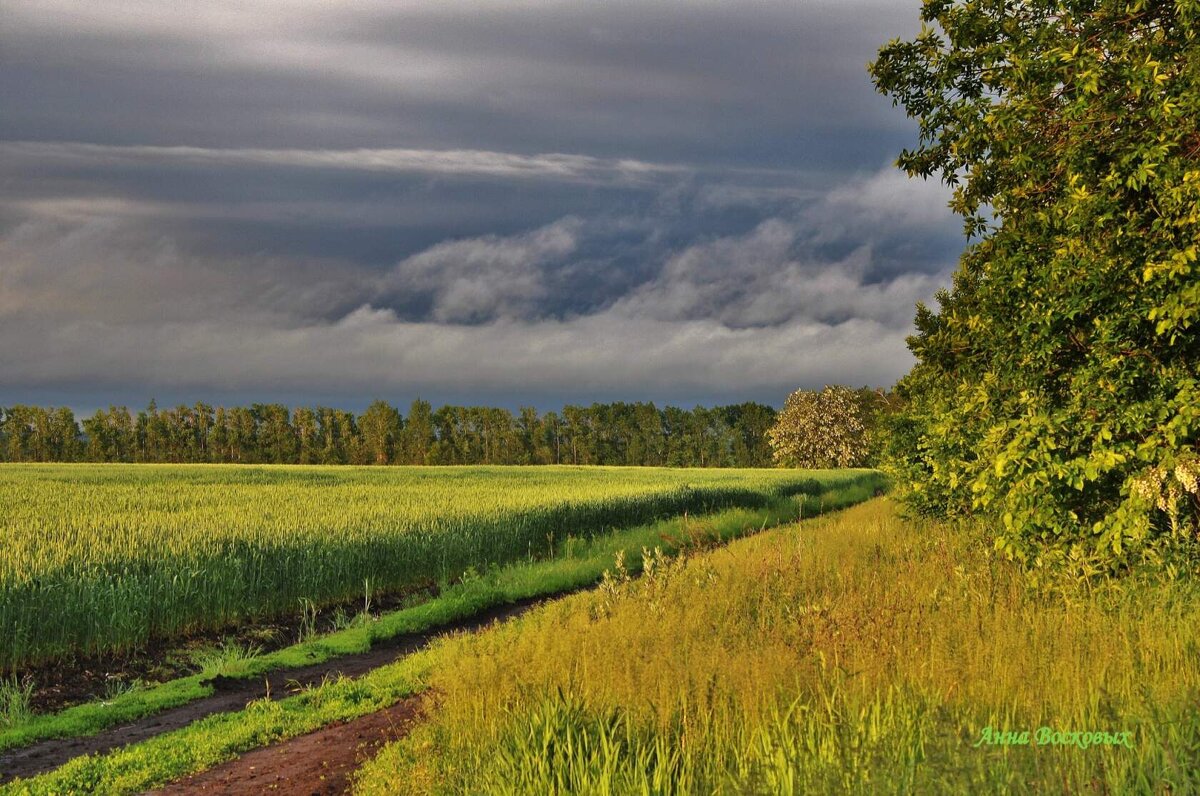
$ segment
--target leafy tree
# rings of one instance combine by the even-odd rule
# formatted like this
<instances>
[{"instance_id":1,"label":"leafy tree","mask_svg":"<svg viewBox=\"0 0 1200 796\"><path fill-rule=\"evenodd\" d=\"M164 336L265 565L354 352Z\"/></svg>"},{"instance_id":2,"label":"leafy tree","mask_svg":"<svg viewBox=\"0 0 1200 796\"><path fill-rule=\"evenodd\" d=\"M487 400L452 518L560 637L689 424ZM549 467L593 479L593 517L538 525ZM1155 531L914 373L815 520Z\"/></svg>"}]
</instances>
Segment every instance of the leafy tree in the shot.
<instances>
[{"instance_id":1,"label":"leafy tree","mask_svg":"<svg viewBox=\"0 0 1200 796\"><path fill-rule=\"evenodd\" d=\"M408 464L424 465L429 463L430 450L435 440L432 408L429 402L417 398L412 402L401 432L401 453L403 461Z\"/></svg>"},{"instance_id":2,"label":"leafy tree","mask_svg":"<svg viewBox=\"0 0 1200 796\"><path fill-rule=\"evenodd\" d=\"M540 463L559 464L563 462L563 423L558 413L552 411L546 413L541 422L540 445L538 446Z\"/></svg>"},{"instance_id":3,"label":"leafy tree","mask_svg":"<svg viewBox=\"0 0 1200 796\"><path fill-rule=\"evenodd\" d=\"M190 438L191 447L189 459L194 462L204 462L210 460L210 442L215 420L213 407L198 401L191 409L191 426L192 434Z\"/></svg>"},{"instance_id":4,"label":"leafy tree","mask_svg":"<svg viewBox=\"0 0 1200 796\"><path fill-rule=\"evenodd\" d=\"M258 424L255 413L250 409L242 407L234 407L228 412L230 461L240 463L256 463L261 461Z\"/></svg>"},{"instance_id":5,"label":"leafy tree","mask_svg":"<svg viewBox=\"0 0 1200 796\"><path fill-rule=\"evenodd\" d=\"M263 460L272 463L287 463L295 461L298 441L290 420L290 410L283 404L254 404L251 410L257 426L259 450Z\"/></svg>"},{"instance_id":6,"label":"leafy tree","mask_svg":"<svg viewBox=\"0 0 1200 796\"><path fill-rule=\"evenodd\" d=\"M89 461L114 462L122 462L131 461L135 452L135 439L132 418L127 408L110 406L108 410L97 410L91 418L85 419L82 423L87 440L84 454Z\"/></svg>"},{"instance_id":7,"label":"leafy tree","mask_svg":"<svg viewBox=\"0 0 1200 796\"><path fill-rule=\"evenodd\" d=\"M16 405L7 409L4 416L5 460L12 462L40 461L38 457L44 447L39 445L36 439L39 427L45 427L45 423L39 421L38 417L45 414L45 410L37 407Z\"/></svg>"},{"instance_id":8,"label":"leafy tree","mask_svg":"<svg viewBox=\"0 0 1200 796\"><path fill-rule=\"evenodd\" d=\"M1032 566L1061 562L1113 570L1178 546L1196 532L1196 484L1189 478L1200 448L1200 335L1194 327L1200 312L1197 227L1200 215L1200 1L1196 0L925 0L919 37L886 45L871 68L876 85L920 123L920 144L902 153L898 164L912 176L937 177L956 187L951 205L977 240L963 255L950 289L939 294L937 311L919 306L911 347L919 362L898 388L908 407L896 427L896 442L908 442L895 464L913 507L934 514L986 511L997 519L997 548Z\"/></svg>"},{"instance_id":9,"label":"leafy tree","mask_svg":"<svg viewBox=\"0 0 1200 796\"><path fill-rule=\"evenodd\" d=\"M306 407L300 407L293 411L292 423L298 444L298 463L303 464L315 464L320 462L319 431L319 425L317 413L313 409Z\"/></svg>"},{"instance_id":10,"label":"leafy tree","mask_svg":"<svg viewBox=\"0 0 1200 796\"><path fill-rule=\"evenodd\" d=\"M217 407L215 411L212 432L209 441L211 460L215 462L229 462L233 460L230 450L230 428L228 411L223 407Z\"/></svg>"},{"instance_id":11,"label":"leafy tree","mask_svg":"<svg viewBox=\"0 0 1200 796\"><path fill-rule=\"evenodd\" d=\"M541 427L541 420L535 407L529 406L521 406L516 419L516 436L518 447L514 463L521 464L532 464L539 461L539 434Z\"/></svg>"},{"instance_id":12,"label":"leafy tree","mask_svg":"<svg viewBox=\"0 0 1200 796\"><path fill-rule=\"evenodd\" d=\"M843 467L859 466L865 462L869 451L869 440L859 396L852 389L842 386L826 386L820 391L797 390L789 396L768 435L776 463L782 466L812 468Z\"/></svg>"},{"instance_id":13,"label":"leafy tree","mask_svg":"<svg viewBox=\"0 0 1200 796\"><path fill-rule=\"evenodd\" d=\"M469 446L466 440L467 434L464 421L464 413L461 407L442 406L433 415L436 440L430 451L430 463L444 465L465 464L469 462Z\"/></svg>"},{"instance_id":14,"label":"leafy tree","mask_svg":"<svg viewBox=\"0 0 1200 796\"><path fill-rule=\"evenodd\" d=\"M724 407L726 422L732 433L732 461L735 466L748 467L771 467L773 457L767 434L776 421L777 413L772 407L752 402Z\"/></svg>"},{"instance_id":15,"label":"leafy tree","mask_svg":"<svg viewBox=\"0 0 1200 796\"><path fill-rule=\"evenodd\" d=\"M318 432L320 452L319 461L323 464L346 464L347 458L338 411L329 407L318 407L316 411L318 422Z\"/></svg>"},{"instance_id":16,"label":"leafy tree","mask_svg":"<svg viewBox=\"0 0 1200 796\"><path fill-rule=\"evenodd\" d=\"M141 461L154 462L165 461L166 452L168 447L168 429L159 411L155 400L151 399L146 411L139 413L137 420L137 428L136 432L140 443Z\"/></svg>"},{"instance_id":17,"label":"leafy tree","mask_svg":"<svg viewBox=\"0 0 1200 796\"><path fill-rule=\"evenodd\" d=\"M281 404L255 404L249 407L213 407L203 403L160 409L154 400L134 419L126 407L109 407L84 420L82 437L69 409L17 406L0 411L0 458L18 461L67 461L83 458L90 461L363 464L552 464L567 463L642 466L769 466L772 457L764 435L776 416L772 407L753 404L686 410L671 406L661 410L651 403L595 403L540 415L534 407L523 407L517 416L503 408L443 406L435 413L428 401L415 400L406 419L384 402L375 402L362 416L326 407L289 409Z\"/></svg>"},{"instance_id":18,"label":"leafy tree","mask_svg":"<svg viewBox=\"0 0 1200 796\"><path fill-rule=\"evenodd\" d=\"M380 465L389 464L395 460L402 427L402 419L400 413L392 406L381 400L376 400L371 404L360 418L358 424L363 443L370 463Z\"/></svg>"},{"instance_id":19,"label":"leafy tree","mask_svg":"<svg viewBox=\"0 0 1200 796\"><path fill-rule=\"evenodd\" d=\"M565 444L563 461L573 464L587 464L591 463L592 452L591 447L591 424L588 411L583 407L568 405L563 408L561 426Z\"/></svg>"}]
</instances>

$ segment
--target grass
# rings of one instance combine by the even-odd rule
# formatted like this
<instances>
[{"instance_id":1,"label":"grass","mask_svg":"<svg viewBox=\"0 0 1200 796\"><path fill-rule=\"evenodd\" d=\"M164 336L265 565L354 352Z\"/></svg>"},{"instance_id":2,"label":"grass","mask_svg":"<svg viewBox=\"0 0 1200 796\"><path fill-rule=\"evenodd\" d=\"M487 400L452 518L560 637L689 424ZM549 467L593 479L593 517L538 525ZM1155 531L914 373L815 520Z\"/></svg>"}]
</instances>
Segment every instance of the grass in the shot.
<instances>
[{"instance_id":1,"label":"grass","mask_svg":"<svg viewBox=\"0 0 1200 796\"><path fill-rule=\"evenodd\" d=\"M432 719L365 767L357 783L357 793L883 793L1200 793L1200 584L1141 581L1031 591L1021 574L994 555L984 530L901 520L885 499L802 525L768 532L702 555L670 558L648 551L654 570L638 581L611 575L608 588L554 603L507 626L440 644L423 679L429 686ZM1035 742L1042 726L1053 732L1130 732L1130 746L1100 744L1087 747ZM979 743L994 732L1030 732L1030 745Z\"/></svg>"},{"instance_id":2,"label":"grass","mask_svg":"<svg viewBox=\"0 0 1200 796\"><path fill-rule=\"evenodd\" d=\"M359 597L365 580L379 593L455 578L469 568L544 556L569 534L584 538L687 511L704 511L734 505L758 507L781 495L816 492L861 473L643 468L566 467L370 468L106 465L0 465L0 639L0 673L71 655L127 651L152 639L222 628L252 619L292 614L304 600L316 608Z\"/></svg>"},{"instance_id":3,"label":"grass","mask_svg":"<svg viewBox=\"0 0 1200 796\"><path fill-rule=\"evenodd\" d=\"M21 680L13 676L0 680L0 730L20 725L29 721L32 716L30 708L30 703L33 691L33 682L27 679Z\"/></svg>"},{"instance_id":4,"label":"grass","mask_svg":"<svg viewBox=\"0 0 1200 796\"><path fill-rule=\"evenodd\" d=\"M378 710L426 688L428 675L441 663L445 654L455 654L457 641L451 640L355 679L338 680L276 703L260 699L243 711L215 715L187 727L108 754L80 757L45 775L0 786L0 796L33 794L136 793L225 762L248 750ZM654 543L673 550L677 544L691 549L710 546L751 533L767 525L801 515L808 516L848 506L868 498L880 484L874 474L818 496L800 496L759 510L731 509L697 520L676 520L641 527L610 537L563 544L572 549L557 560L524 564L487 572L460 585L460 591L423 605L392 614L372 626L387 632L460 611L487 595L504 595L507 602L594 583L619 554L630 559L630 573L635 574L642 564L632 554ZM303 655L301 645L287 652Z\"/></svg>"},{"instance_id":5,"label":"grass","mask_svg":"<svg viewBox=\"0 0 1200 796\"><path fill-rule=\"evenodd\" d=\"M834 491L791 499L778 499L760 509L730 509L700 520L666 520L587 539L564 538L551 559L493 567L444 587L437 598L366 621L351 621L346 628L271 653L255 655L252 650L232 645L212 651L196 663L203 672L156 685L148 685L111 699L79 705L53 714L26 717L0 729L0 751L46 739L84 736L211 695L212 687L201 682L218 673L227 677L251 679L273 670L304 667L345 655L365 652L374 644L406 633L418 633L465 619L495 606L566 592L596 583L619 555L640 566L640 549L660 545L672 550L705 542L731 539L746 532L864 500L883 484L878 474L867 473Z\"/></svg>"},{"instance_id":6,"label":"grass","mask_svg":"<svg viewBox=\"0 0 1200 796\"><path fill-rule=\"evenodd\" d=\"M234 640L227 639L218 646L204 648L193 652L190 657L193 665L198 669L201 677L207 679L219 676L230 677L247 676L252 664L263 655L257 646L240 644Z\"/></svg>"}]
</instances>

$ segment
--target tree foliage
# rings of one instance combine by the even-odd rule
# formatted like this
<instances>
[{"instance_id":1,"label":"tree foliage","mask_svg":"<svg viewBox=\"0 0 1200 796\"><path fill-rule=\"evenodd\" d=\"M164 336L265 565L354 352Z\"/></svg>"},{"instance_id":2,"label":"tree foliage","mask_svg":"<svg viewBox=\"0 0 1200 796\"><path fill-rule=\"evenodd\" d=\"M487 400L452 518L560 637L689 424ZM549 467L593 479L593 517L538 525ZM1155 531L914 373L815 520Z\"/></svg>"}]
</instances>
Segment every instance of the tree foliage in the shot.
<instances>
[{"instance_id":1,"label":"tree foliage","mask_svg":"<svg viewBox=\"0 0 1200 796\"><path fill-rule=\"evenodd\" d=\"M254 404L249 407L214 407L200 403L161 410L154 401L135 416L124 406L98 410L79 426L70 409L17 405L0 411L0 461L197 462L244 463L469 465L474 464L577 464L704 467L766 467L772 463L766 433L775 419L774 408L753 403L686 410L674 407L657 408L653 403L599 403L540 414L534 407L523 407L516 416L504 408L446 405L434 411L429 402L418 399L411 404L407 418L385 401L374 401L362 414L326 407L290 409L282 404Z\"/></svg>"},{"instance_id":2,"label":"tree foliage","mask_svg":"<svg viewBox=\"0 0 1200 796\"><path fill-rule=\"evenodd\" d=\"M1196 540L1197 492L1194 477L1200 432L1198 228L1200 204L1200 1L1185 0L925 0L921 35L886 45L871 68L876 85L920 123L920 145L903 153L898 164L912 176L939 177L956 187L951 205L977 239L962 257L950 289L939 294L937 311L919 306L911 347L919 362L899 387L910 406L894 427L896 464L912 505L928 513L952 514L983 510L997 517L997 548L1033 566L1066 561L1108 570L1184 548Z\"/></svg>"},{"instance_id":3,"label":"tree foliage","mask_svg":"<svg viewBox=\"0 0 1200 796\"><path fill-rule=\"evenodd\" d=\"M776 464L789 467L818 468L859 466L867 463L871 447L864 409L864 396L845 386L826 386L820 391L797 390L788 396L783 409L768 434Z\"/></svg>"}]
</instances>

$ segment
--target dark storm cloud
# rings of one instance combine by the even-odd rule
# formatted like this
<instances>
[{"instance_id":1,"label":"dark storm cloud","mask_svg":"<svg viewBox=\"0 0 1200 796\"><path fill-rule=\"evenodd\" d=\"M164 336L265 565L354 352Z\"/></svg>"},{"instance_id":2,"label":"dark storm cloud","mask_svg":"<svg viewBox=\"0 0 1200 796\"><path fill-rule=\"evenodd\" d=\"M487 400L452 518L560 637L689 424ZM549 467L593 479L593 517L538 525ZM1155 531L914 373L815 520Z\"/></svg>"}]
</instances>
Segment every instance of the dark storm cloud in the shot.
<instances>
[{"instance_id":1,"label":"dark storm cloud","mask_svg":"<svg viewBox=\"0 0 1200 796\"><path fill-rule=\"evenodd\" d=\"M1 388L23 398L127 394L136 401L152 391L288 397L435 394L547 402L555 397L780 398L798 383L890 383L908 367L903 344L915 303L941 285L963 242L941 186L911 182L886 164L913 136L908 123L872 90L863 65L882 42L916 28L916 5L905 2L677 3L208 3L193 8L155 2L92 3L8 1L0 38L0 282Z\"/></svg>"},{"instance_id":2,"label":"dark storm cloud","mask_svg":"<svg viewBox=\"0 0 1200 796\"><path fill-rule=\"evenodd\" d=\"M342 3L325 2L164 4L153 0L81 4L65 0L9 0L5 12L3 91L12 100L1 129L6 140L45 139L108 143L281 148L409 147L524 152L583 152L599 156L724 161L779 166L877 156L879 139L904 128L866 82L864 64L883 40L915 29L916 5L904 2L724 2Z\"/></svg>"}]
</instances>

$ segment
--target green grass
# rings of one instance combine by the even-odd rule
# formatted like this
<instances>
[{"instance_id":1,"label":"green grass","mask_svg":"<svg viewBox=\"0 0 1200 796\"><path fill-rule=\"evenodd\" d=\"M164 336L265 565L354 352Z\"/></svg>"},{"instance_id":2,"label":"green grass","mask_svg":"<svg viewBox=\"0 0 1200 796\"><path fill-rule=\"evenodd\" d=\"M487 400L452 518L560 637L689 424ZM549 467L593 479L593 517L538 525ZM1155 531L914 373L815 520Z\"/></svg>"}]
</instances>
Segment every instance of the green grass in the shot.
<instances>
[{"instance_id":1,"label":"green grass","mask_svg":"<svg viewBox=\"0 0 1200 796\"><path fill-rule=\"evenodd\" d=\"M33 684L29 679L21 680L15 677L0 679L0 731L28 722L32 716L30 705L33 689Z\"/></svg>"},{"instance_id":2,"label":"green grass","mask_svg":"<svg viewBox=\"0 0 1200 796\"><path fill-rule=\"evenodd\" d=\"M361 596L365 581L374 591L393 591L454 577L469 568L542 556L568 535L583 538L686 511L705 511L727 506L760 506L781 495L816 491L856 474L832 472L579 467L378 468L100 465L1 465L0 470L0 639L0 673L78 653L122 652L157 638L220 628L254 619L294 613L303 599L319 607Z\"/></svg>"},{"instance_id":3,"label":"green grass","mask_svg":"<svg viewBox=\"0 0 1200 796\"><path fill-rule=\"evenodd\" d=\"M0 794L135 793L211 767L251 749L378 710L426 687L426 676L441 659L440 649L453 651L455 642L445 642L355 680L339 680L291 698L275 702L260 701L239 712L212 716L188 727L112 753L79 758L46 775L0 787ZM864 474L848 485L818 495L773 501L772 506L756 509L731 509L698 519L665 521L590 540L580 540L565 546L557 560L519 564L490 571L451 589L434 601L389 615L366 628L355 628L277 653L299 666L313 662L307 653L348 647L353 634L368 630L376 637L424 628L470 615L489 605L566 591L596 582L605 571L611 569L618 555L629 561L628 570L635 575L641 566L640 551L654 545L671 549L718 544L794 518L841 508L867 499L881 483L878 475ZM271 656L263 656L250 662L255 666ZM139 699L153 690L129 695Z\"/></svg>"},{"instance_id":4,"label":"green grass","mask_svg":"<svg viewBox=\"0 0 1200 796\"><path fill-rule=\"evenodd\" d=\"M1200 781L1200 583L1144 580L1032 592L1020 571L994 556L984 529L902 521L882 499L799 527L767 532L685 560L652 555L653 571L639 580L610 579L608 588L559 601L512 624L440 645L423 679L431 691L431 719L362 770L358 793L611 793L615 794L766 793L1197 793ZM1035 744L1039 727L1061 732L1129 732L1130 747ZM1032 745L975 745L988 729L1031 733Z\"/></svg>"},{"instance_id":5,"label":"green grass","mask_svg":"<svg viewBox=\"0 0 1200 796\"><path fill-rule=\"evenodd\" d=\"M206 670L199 674L137 689L107 700L80 705L52 714L28 716L0 728L0 751L47 739L83 736L208 696L213 688L200 683L218 671L227 677L251 679L273 670L302 667L369 650L373 644L407 633L419 633L474 616L490 608L531 598L563 593L596 583L620 552L636 572L642 547L664 546L673 550L701 531L714 539L727 540L746 532L864 500L883 484L879 475L867 472L835 491L793 499L776 499L768 506L757 509L730 509L698 521L666 520L587 539L565 538L556 548L552 559L489 568L477 576L444 587L438 598L404 609L267 654L249 656L246 650L225 650L202 664Z\"/></svg>"}]
</instances>

